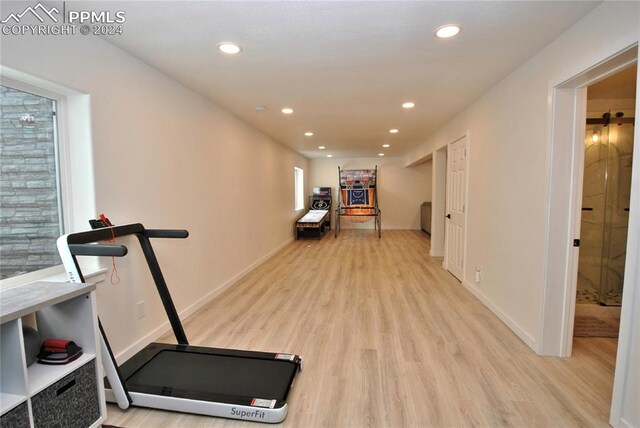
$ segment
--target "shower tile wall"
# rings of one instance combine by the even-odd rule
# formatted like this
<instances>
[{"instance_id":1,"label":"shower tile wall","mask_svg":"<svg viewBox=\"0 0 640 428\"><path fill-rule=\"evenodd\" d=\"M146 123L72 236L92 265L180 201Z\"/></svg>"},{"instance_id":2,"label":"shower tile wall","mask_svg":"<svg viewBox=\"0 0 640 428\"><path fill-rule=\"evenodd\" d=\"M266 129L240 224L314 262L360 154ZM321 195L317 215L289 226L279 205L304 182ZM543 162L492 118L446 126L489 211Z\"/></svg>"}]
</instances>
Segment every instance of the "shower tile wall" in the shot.
<instances>
[{"instance_id":1,"label":"shower tile wall","mask_svg":"<svg viewBox=\"0 0 640 428\"><path fill-rule=\"evenodd\" d=\"M622 286L624 274L628 228L633 144L633 135L634 127L630 124L619 126L613 123L609 131L609 161L604 240L602 284L609 300L617 298L618 304L621 297Z\"/></svg>"},{"instance_id":2,"label":"shower tile wall","mask_svg":"<svg viewBox=\"0 0 640 428\"><path fill-rule=\"evenodd\" d=\"M597 303L600 282L602 271L602 256L604 232L603 225L605 200L607 155L607 132L603 134L601 126L588 126L586 132L583 192L581 228L581 243L579 257L578 280L578 300L585 303ZM599 136L597 143L591 139L594 134Z\"/></svg>"},{"instance_id":3,"label":"shower tile wall","mask_svg":"<svg viewBox=\"0 0 640 428\"><path fill-rule=\"evenodd\" d=\"M611 305L620 305L626 253L626 244L631 182L631 166L633 146L633 126L629 124L618 126L614 118L609 126L593 125L587 126L585 145L585 159L581 232L581 243L578 274L578 303L601 303ZM602 117L599 113L589 117ZM598 136L597 140L593 138L594 133ZM634 112L628 112L631 117Z\"/></svg>"}]
</instances>

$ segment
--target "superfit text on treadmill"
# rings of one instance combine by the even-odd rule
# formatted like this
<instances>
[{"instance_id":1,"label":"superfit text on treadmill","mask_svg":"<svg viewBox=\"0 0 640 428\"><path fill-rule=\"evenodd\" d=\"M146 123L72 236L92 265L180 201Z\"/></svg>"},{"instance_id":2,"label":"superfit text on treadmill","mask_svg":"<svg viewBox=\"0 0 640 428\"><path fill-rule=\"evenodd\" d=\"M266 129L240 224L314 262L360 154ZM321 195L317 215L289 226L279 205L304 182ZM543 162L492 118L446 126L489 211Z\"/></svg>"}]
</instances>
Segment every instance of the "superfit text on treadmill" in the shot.
<instances>
[{"instance_id":1,"label":"superfit text on treadmill","mask_svg":"<svg viewBox=\"0 0 640 428\"><path fill-rule=\"evenodd\" d=\"M240 416L240 418L250 418L254 419L257 418L264 419L266 413L263 411L258 410L252 411L239 410L232 406L231 410L231 414L234 416Z\"/></svg>"}]
</instances>

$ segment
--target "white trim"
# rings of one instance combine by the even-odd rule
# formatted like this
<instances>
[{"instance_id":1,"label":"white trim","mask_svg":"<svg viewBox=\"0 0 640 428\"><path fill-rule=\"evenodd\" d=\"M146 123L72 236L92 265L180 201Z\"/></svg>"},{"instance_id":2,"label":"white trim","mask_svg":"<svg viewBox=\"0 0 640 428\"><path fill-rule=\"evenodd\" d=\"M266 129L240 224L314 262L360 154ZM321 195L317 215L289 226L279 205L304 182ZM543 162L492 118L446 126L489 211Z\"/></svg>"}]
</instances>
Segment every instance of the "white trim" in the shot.
<instances>
[{"instance_id":1,"label":"white trim","mask_svg":"<svg viewBox=\"0 0 640 428\"><path fill-rule=\"evenodd\" d=\"M463 259L463 280L466 280L466 276L468 240L469 198L469 190L470 164L471 144L470 146L471 138L471 130L467 129L465 136L466 140L465 143L465 190L463 211L464 215L464 231L463 236L464 236Z\"/></svg>"},{"instance_id":2,"label":"white trim","mask_svg":"<svg viewBox=\"0 0 640 428\"><path fill-rule=\"evenodd\" d=\"M63 208L63 219L66 232L85 230L87 226L86 220L96 215L91 124L90 95L5 66L0 65L0 83L5 81L19 89L56 100L58 109L57 119L58 129L58 144L61 150L59 170ZM94 261L96 267L99 265Z\"/></svg>"},{"instance_id":3,"label":"white trim","mask_svg":"<svg viewBox=\"0 0 640 428\"><path fill-rule=\"evenodd\" d=\"M85 100L89 97L76 91L0 65L0 84L14 89L50 99L55 101L56 153L57 185L59 214L62 227L60 235L82 228L86 221L86 212L94 212L94 195L92 157L90 145L89 105ZM61 273L65 271L61 265L5 279L0 281L0 289L11 288L39 280L57 281L62 278ZM90 275L101 270L97 261L87 261L83 264ZM80 176L82 183L79 187L85 187L79 196L73 184ZM73 128L70 124L69 113L73 109L75 118ZM75 133L75 137L71 138L71 133ZM76 202L82 206L76 206Z\"/></svg>"},{"instance_id":4,"label":"white trim","mask_svg":"<svg viewBox=\"0 0 640 428\"><path fill-rule=\"evenodd\" d=\"M623 418L618 419L614 421L612 417L609 422L611 426L618 428L637 428L637 425L633 425L629 422L627 421Z\"/></svg>"},{"instance_id":5,"label":"white trim","mask_svg":"<svg viewBox=\"0 0 640 428\"><path fill-rule=\"evenodd\" d=\"M294 211L298 212L304 210L305 206L304 193L304 171L301 167L294 166Z\"/></svg>"},{"instance_id":6,"label":"white trim","mask_svg":"<svg viewBox=\"0 0 640 428\"><path fill-rule=\"evenodd\" d=\"M13 288L34 282L49 280L50 277L64 272L64 268L62 265L58 265L47 268L8 278L0 280L0 290L5 290Z\"/></svg>"},{"instance_id":7,"label":"white trim","mask_svg":"<svg viewBox=\"0 0 640 428\"><path fill-rule=\"evenodd\" d=\"M66 230L70 230L71 225L68 221L66 213L72 205L68 204L68 199L72 193L71 180L67 179L68 174L71 164L68 159L70 149L66 123L67 121L66 95L64 93L52 91L45 86L40 86L33 83L28 83L23 79L18 79L11 77L2 77L2 85L16 90L52 100L54 103L54 143L56 170L56 181L58 196L58 201L59 220L61 228L60 235L64 234Z\"/></svg>"},{"instance_id":8,"label":"white trim","mask_svg":"<svg viewBox=\"0 0 640 428\"><path fill-rule=\"evenodd\" d=\"M6 79L20 82L25 85L47 91L53 94L62 94L65 96L82 95L82 93L78 91L56 83L46 80L0 64L0 81Z\"/></svg>"},{"instance_id":9,"label":"white trim","mask_svg":"<svg viewBox=\"0 0 640 428\"><path fill-rule=\"evenodd\" d=\"M587 91L586 87L575 88L574 96L575 104L575 120L573 126L573 165L570 173L572 178L571 187L571 197L569 205L570 220L568 241L579 239L582 219L582 204L585 150L584 141L586 129ZM566 285L564 298L565 302L573 302L565 307L565 320L561 329L561 356L571 356L573 340L573 329L574 325L579 257L580 248L569 245L567 251Z\"/></svg>"},{"instance_id":10,"label":"white trim","mask_svg":"<svg viewBox=\"0 0 640 428\"><path fill-rule=\"evenodd\" d=\"M545 248L544 285L542 291L538 333L539 341L536 350L537 354L567 357L571 355L575 295L578 251L572 245L572 240L578 237L580 217L582 177L577 176L582 170L583 154L578 152L583 149L584 139L584 119L587 112L578 112L586 107L584 103L584 88L624 68L637 61L637 44L634 44L600 61L595 65L574 76L552 82L549 86L549 129L547 167L548 172L546 217L545 228Z\"/></svg>"},{"instance_id":11,"label":"white trim","mask_svg":"<svg viewBox=\"0 0 640 428\"><path fill-rule=\"evenodd\" d=\"M71 226L65 222L65 214L69 207L66 203L65 196L71 193L71 189L63 179L64 171L70 166L64 160L69 150L68 141L65 137L65 96L40 87L2 76L1 85L14 90L50 100L53 102L53 116L54 160L56 171L55 175L59 232L61 236ZM47 268L0 280L0 289L10 288L43 279L53 274L57 274L60 270L60 266L51 266Z\"/></svg>"},{"instance_id":12,"label":"white trim","mask_svg":"<svg viewBox=\"0 0 640 428\"><path fill-rule=\"evenodd\" d=\"M545 283L543 287L541 299L539 333L540 340L537 354L562 356L561 347L562 341L563 323L560 318L564 319L567 283L566 275L568 250L570 251L569 242L571 235L569 228L569 214L572 160L573 146L567 148L566 141L573 141L575 99L573 88L555 88L551 87L549 97L552 103L550 110L550 133L547 151L548 155L547 166L548 173L546 218L545 225L545 258L544 273ZM571 120L566 112L558 119L559 112L570 110Z\"/></svg>"},{"instance_id":13,"label":"white trim","mask_svg":"<svg viewBox=\"0 0 640 428\"><path fill-rule=\"evenodd\" d=\"M67 282L68 278L63 265L58 265L52 267L32 272L0 281L0 291L3 291L36 282ZM107 268L87 268L82 270L85 272L85 279L91 280L87 282L99 283L104 281L106 277Z\"/></svg>"},{"instance_id":14,"label":"white trim","mask_svg":"<svg viewBox=\"0 0 640 428\"><path fill-rule=\"evenodd\" d=\"M635 146L633 155L632 186L630 204L630 212L635 214L629 216L627 245L620 325L610 416L609 423L615 427L629 427L638 426L639 415L637 399L640 388L640 380L637 375L640 370L640 347L638 343L640 339L640 262L640 215L640 190L638 186L640 182L640 148L637 144L640 140L639 120L637 114L634 135ZM636 115L640 110L640 85L637 85L636 100ZM637 78L640 83L640 69ZM635 418L634 422L628 418Z\"/></svg>"},{"instance_id":15,"label":"white trim","mask_svg":"<svg viewBox=\"0 0 640 428\"><path fill-rule=\"evenodd\" d=\"M289 238L270 252L260 258L215 289L210 292L195 302L179 312L179 318L183 321L207 304L223 292L230 288L248 274L295 240L293 238ZM156 340L170 330L169 320L167 320L155 329L123 350L115 357L118 364L122 364L150 343Z\"/></svg>"},{"instance_id":16,"label":"white trim","mask_svg":"<svg viewBox=\"0 0 640 428\"><path fill-rule=\"evenodd\" d=\"M452 142L446 143L446 157L445 170L444 193L445 198L444 205L444 237L443 260L442 264L443 268L449 272L448 252L449 234L449 229L447 219L448 210L449 206L449 184L450 152L450 145ZM457 138L454 142L458 140Z\"/></svg>"},{"instance_id":17,"label":"white trim","mask_svg":"<svg viewBox=\"0 0 640 428\"><path fill-rule=\"evenodd\" d=\"M536 349L537 344L535 338L524 330L520 325L506 314L488 298L484 296L484 295L476 285L465 280L461 284L488 308L528 346L532 349Z\"/></svg>"},{"instance_id":18,"label":"white trim","mask_svg":"<svg viewBox=\"0 0 640 428\"><path fill-rule=\"evenodd\" d=\"M432 177L432 205L431 228L431 240L430 257L444 257L446 225L445 219L446 201L446 170L447 144L435 150L431 155L433 160Z\"/></svg>"}]
</instances>

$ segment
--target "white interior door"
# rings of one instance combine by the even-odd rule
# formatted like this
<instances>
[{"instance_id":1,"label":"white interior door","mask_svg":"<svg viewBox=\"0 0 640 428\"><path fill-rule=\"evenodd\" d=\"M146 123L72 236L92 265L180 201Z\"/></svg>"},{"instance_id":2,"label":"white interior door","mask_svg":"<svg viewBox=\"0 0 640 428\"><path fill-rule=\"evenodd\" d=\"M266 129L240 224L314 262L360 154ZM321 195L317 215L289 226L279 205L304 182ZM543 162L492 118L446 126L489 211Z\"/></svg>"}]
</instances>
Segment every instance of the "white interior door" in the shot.
<instances>
[{"instance_id":1,"label":"white interior door","mask_svg":"<svg viewBox=\"0 0 640 428\"><path fill-rule=\"evenodd\" d=\"M466 148L467 138L465 137L448 145L447 160L446 203L446 234L445 267L457 278L461 281L463 280L464 264L465 232L464 234L465 220L465 211L466 189L465 182Z\"/></svg>"}]
</instances>

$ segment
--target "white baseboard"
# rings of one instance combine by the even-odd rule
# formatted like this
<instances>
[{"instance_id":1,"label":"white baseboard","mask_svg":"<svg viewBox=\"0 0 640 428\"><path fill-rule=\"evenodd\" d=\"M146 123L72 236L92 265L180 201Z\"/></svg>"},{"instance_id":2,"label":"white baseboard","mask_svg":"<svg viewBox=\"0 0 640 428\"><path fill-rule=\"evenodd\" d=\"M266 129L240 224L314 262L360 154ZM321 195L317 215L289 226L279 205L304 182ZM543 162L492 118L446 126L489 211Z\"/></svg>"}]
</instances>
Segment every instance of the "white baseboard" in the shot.
<instances>
[{"instance_id":1,"label":"white baseboard","mask_svg":"<svg viewBox=\"0 0 640 428\"><path fill-rule=\"evenodd\" d=\"M466 281L462 281L462 285L468 290L489 309L505 324L528 346L533 350L537 352L537 344L536 339L519 326L518 323L513 320L495 305L473 284L465 280Z\"/></svg>"},{"instance_id":2,"label":"white baseboard","mask_svg":"<svg viewBox=\"0 0 640 428\"><path fill-rule=\"evenodd\" d=\"M616 420L611 420L609 421L611 426L615 428L637 428L637 426L633 425L627 421L623 418L620 418Z\"/></svg>"},{"instance_id":3,"label":"white baseboard","mask_svg":"<svg viewBox=\"0 0 640 428\"><path fill-rule=\"evenodd\" d=\"M254 262L225 282L198 300L179 312L180 319L184 320L208 303L224 291L228 289L253 270L262 264L293 241L293 238L289 238L270 252ZM156 340L167 332L171 328L168 320L125 349L116 356L116 361L120 364L126 361L142 349L148 344Z\"/></svg>"}]
</instances>

